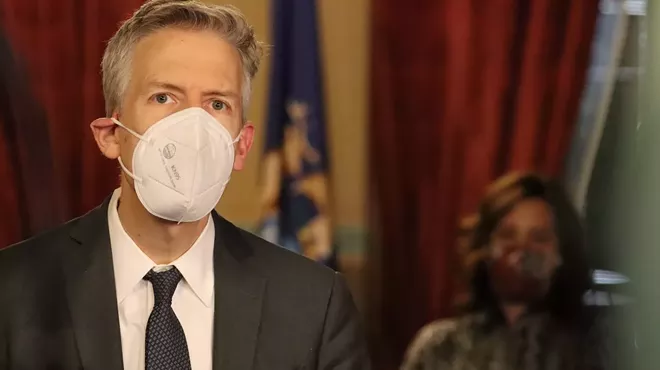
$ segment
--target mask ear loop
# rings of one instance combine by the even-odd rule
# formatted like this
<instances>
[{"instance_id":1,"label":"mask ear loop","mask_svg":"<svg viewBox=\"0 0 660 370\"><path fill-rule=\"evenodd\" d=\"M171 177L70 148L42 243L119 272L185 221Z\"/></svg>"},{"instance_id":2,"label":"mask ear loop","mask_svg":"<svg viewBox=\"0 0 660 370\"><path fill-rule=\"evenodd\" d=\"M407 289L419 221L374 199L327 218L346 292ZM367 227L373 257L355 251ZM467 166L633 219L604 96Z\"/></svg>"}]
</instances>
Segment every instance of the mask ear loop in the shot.
<instances>
[{"instance_id":1,"label":"mask ear loop","mask_svg":"<svg viewBox=\"0 0 660 370\"><path fill-rule=\"evenodd\" d=\"M233 146L240 141L240 140L242 136L243 130L242 128L239 132L239 133L229 146L230 147L234 150L232 150L232 155L233 157L232 162L235 158L235 149L233 149ZM223 185L225 188L231 179L231 172L229 176L229 177L225 182Z\"/></svg>"},{"instance_id":2,"label":"mask ear loop","mask_svg":"<svg viewBox=\"0 0 660 370\"><path fill-rule=\"evenodd\" d=\"M134 136L140 140L144 141L148 141L147 140L143 138L143 136L137 133L124 125L119 121L113 117L111 117L112 122L128 131L130 133ZM142 178L135 175L135 174L128 170L126 166L125 166L121 157L120 158L119 156L118 161L124 172L130 176L132 179L141 183L144 182Z\"/></svg>"},{"instance_id":3,"label":"mask ear loop","mask_svg":"<svg viewBox=\"0 0 660 370\"><path fill-rule=\"evenodd\" d=\"M127 169L122 160L120 156L118 159L118 161L119 163L125 173L127 174L136 181L142 183L143 181L141 177L137 176Z\"/></svg>"},{"instance_id":4,"label":"mask ear loop","mask_svg":"<svg viewBox=\"0 0 660 370\"><path fill-rule=\"evenodd\" d=\"M129 128L124 125L119 121L115 118L114 117L110 118L112 121L112 122L126 130L134 136L140 140L148 142L144 137L133 130Z\"/></svg>"},{"instance_id":5,"label":"mask ear loop","mask_svg":"<svg viewBox=\"0 0 660 370\"><path fill-rule=\"evenodd\" d=\"M183 216L178 220L177 225L180 225L183 221L184 216ZM187 208L186 213L184 213L184 215L187 214L187 213L189 209L188 210Z\"/></svg>"},{"instance_id":6,"label":"mask ear loop","mask_svg":"<svg viewBox=\"0 0 660 370\"><path fill-rule=\"evenodd\" d=\"M242 128L239 132L239 133L235 139L234 138L230 145L230 146L235 144L240 141L240 140L242 136L243 130Z\"/></svg>"},{"instance_id":7,"label":"mask ear loop","mask_svg":"<svg viewBox=\"0 0 660 370\"><path fill-rule=\"evenodd\" d=\"M235 155L236 149L235 151L234 145L239 142L242 136L243 130L242 128L239 132L239 134L233 139L231 143L228 144L228 148L232 148L232 155L234 158L235 160ZM230 179L229 179L225 182L224 186L226 186Z\"/></svg>"}]
</instances>

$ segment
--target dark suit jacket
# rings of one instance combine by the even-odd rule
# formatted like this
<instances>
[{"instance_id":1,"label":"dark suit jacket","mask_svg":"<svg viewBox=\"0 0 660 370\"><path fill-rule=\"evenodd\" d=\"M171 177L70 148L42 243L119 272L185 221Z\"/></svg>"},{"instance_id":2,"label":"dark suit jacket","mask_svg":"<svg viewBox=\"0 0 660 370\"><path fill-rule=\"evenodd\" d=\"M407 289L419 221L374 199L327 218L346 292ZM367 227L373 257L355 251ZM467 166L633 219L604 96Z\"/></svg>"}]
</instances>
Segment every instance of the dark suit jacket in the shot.
<instances>
[{"instance_id":1,"label":"dark suit jacket","mask_svg":"<svg viewBox=\"0 0 660 370\"><path fill-rule=\"evenodd\" d=\"M267 242L238 228L214 213L216 236L214 255L215 285L215 301L213 370L369 369L368 357L355 306L343 278L333 271ZM46 370L53 369L122 370L121 342L108 227L107 200L103 206L48 233L0 251L0 370Z\"/></svg>"}]
</instances>

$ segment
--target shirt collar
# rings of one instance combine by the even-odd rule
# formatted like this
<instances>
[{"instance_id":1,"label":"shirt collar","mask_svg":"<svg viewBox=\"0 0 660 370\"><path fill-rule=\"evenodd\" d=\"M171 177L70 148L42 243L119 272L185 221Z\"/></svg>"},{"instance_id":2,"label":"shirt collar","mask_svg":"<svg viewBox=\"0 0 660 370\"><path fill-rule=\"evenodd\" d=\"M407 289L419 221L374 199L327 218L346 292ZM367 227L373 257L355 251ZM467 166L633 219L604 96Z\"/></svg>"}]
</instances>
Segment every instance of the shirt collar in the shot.
<instances>
[{"instance_id":1,"label":"shirt collar","mask_svg":"<svg viewBox=\"0 0 660 370\"><path fill-rule=\"evenodd\" d=\"M214 281L214 272L213 257L215 237L215 230L213 218L209 216L207 224L199 237L188 251L171 264L178 269L197 296L207 307L213 307Z\"/></svg>"},{"instance_id":2,"label":"shirt collar","mask_svg":"<svg viewBox=\"0 0 660 370\"><path fill-rule=\"evenodd\" d=\"M148 271L157 265L137 246L123 228L117 210L121 189L116 189L111 198L108 209L108 223L111 245L117 297L117 302L121 303L130 293L136 289ZM213 305L214 282L213 263L213 254L215 234L213 218L209 217L207 224L199 237L188 251L171 264L177 267L186 282L205 306L209 307Z\"/></svg>"}]
</instances>

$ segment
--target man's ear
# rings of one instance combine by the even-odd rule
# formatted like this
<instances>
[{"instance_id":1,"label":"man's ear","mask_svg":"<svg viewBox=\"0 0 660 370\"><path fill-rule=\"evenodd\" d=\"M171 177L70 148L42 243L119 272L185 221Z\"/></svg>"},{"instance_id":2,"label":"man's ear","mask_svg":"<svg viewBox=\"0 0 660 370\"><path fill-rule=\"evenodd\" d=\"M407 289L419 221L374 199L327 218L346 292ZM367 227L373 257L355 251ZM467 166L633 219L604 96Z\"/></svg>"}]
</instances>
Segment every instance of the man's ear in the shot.
<instances>
[{"instance_id":1,"label":"man's ear","mask_svg":"<svg viewBox=\"0 0 660 370\"><path fill-rule=\"evenodd\" d=\"M245 124L242 130L240 139L236 144L235 151L234 170L239 171L243 169L244 167L248 152L249 152L252 146L254 137L254 127L250 121L245 123Z\"/></svg>"},{"instance_id":2,"label":"man's ear","mask_svg":"<svg viewBox=\"0 0 660 370\"><path fill-rule=\"evenodd\" d=\"M110 159L117 159L120 155L120 147L117 135L115 135L116 125L110 118L100 118L93 121L90 125L94 137L100 150L104 156Z\"/></svg>"}]
</instances>

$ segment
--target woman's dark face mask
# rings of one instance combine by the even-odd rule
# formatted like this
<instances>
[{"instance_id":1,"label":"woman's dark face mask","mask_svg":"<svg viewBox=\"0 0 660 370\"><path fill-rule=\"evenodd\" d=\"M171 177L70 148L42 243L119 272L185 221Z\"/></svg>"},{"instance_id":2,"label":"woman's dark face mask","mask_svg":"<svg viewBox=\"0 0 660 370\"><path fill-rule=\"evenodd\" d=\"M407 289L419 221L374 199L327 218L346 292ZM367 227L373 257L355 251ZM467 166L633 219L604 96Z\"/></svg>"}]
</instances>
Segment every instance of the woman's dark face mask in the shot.
<instances>
[{"instance_id":1,"label":"woman's dark face mask","mask_svg":"<svg viewBox=\"0 0 660 370\"><path fill-rule=\"evenodd\" d=\"M520 202L506 215L502 219L493 233L489 247L489 274L493 291L502 302L521 304L532 304L544 298L550 286L555 271L561 262L558 252L557 240L554 228L553 214L547 203L539 199L528 199Z\"/></svg>"},{"instance_id":2,"label":"woman's dark face mask","mask_svg":"<svg viewBox=\"0 0 660 370\"><path fill-rule=\"evenodd\" d=\"M520 250L504 254L499 258L491 260L489 270L492 288L497 296L504 302L522 304L532 304L542 299L546 294L550 285L552 277L552 273L547 273L543 266L546 265L546 257L542 254L538 252L526 250Z\"/></svg>"}]
</instances>

